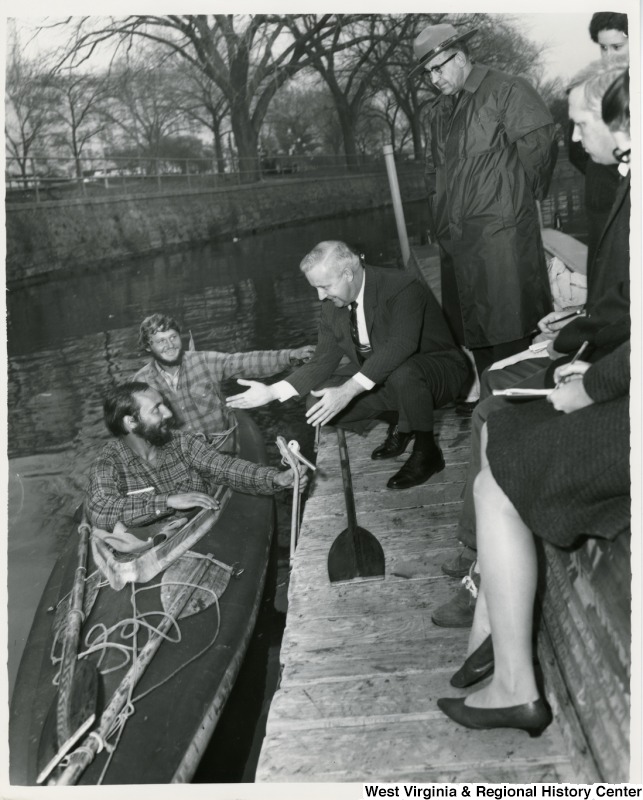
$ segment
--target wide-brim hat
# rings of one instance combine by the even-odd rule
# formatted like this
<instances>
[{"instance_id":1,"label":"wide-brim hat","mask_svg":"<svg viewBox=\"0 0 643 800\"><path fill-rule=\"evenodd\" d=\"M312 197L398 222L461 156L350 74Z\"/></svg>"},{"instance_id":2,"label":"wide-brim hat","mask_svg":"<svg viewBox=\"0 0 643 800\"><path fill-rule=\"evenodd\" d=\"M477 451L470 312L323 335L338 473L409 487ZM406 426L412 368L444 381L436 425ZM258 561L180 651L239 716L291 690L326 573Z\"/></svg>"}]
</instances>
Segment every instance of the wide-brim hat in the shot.
<instances>
[{"instance_id":1,"label":"wide-brim hat","mask_svg":"<svg viewBox=\"0 0 643 800\"><path fill-rule=\"evenodd\" d=\"M414 54L419 60L418 64L409 72L409 78L422 69L425 63L443 51L452 47L459 42L465 42L477 32L477 28L460 32L451 24L444 23L440 24L427 26L415 39L413 43Z\"/></svg>"}]
</instances>

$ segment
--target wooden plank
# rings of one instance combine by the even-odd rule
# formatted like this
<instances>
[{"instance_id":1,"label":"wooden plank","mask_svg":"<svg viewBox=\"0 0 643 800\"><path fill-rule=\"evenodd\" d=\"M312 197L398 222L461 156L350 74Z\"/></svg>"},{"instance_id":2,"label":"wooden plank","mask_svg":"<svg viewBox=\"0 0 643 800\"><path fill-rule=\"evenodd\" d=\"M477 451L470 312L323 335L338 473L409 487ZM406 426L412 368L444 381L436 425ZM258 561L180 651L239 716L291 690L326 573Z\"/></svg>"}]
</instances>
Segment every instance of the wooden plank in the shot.
<instances>
[{"instance_id":1,"label":"wooden plank","mask_svg":"<svg viewBox=\"0 0 643 800\"><path fill-rule=\"evenodd\" d=\"M369 528L380 520L385 524L395 528L402 526L407 529L423 526L436 527L457 523L461 509L461 499L430 505L406 505L401 491L393 496L398 498L399 506L389 505L373 509L368 502L367 496L363 495L361 506L358 512L358 521L365 520L364 525ZM345 518L345 505L325 500L314 499L306 503L306 512L301 529L303 537L307 532L313 539L316 535L317 526L323 520Z\"/></svg>"},{"instance_id":2,"label":"wooden plank","mask_svg":"<svg viewBox=\"0 0 643 800\"><path fill-rule=\"evenodd\" d=\"M361 581L320 587L316 580L303 581L298 579L289 599L289 622L305 616L308 621L334 617L339 614L348 617L363 615L371 617L380 617L419 610L431 613L438 606L449 600L459 585L456 580L443 576L436 578L418 578L414 579L394 578L381 581Z\"/></svg>"},{"instance_id":3,"label":"wooden plank","mask_svg":"<svg viewBox=\"0 0 643 800\"><path fill-rule=\"evenodd\" d=\"M269 724L270 733L278 731L322 727L328 727L335 724L344 726L366 724L365 714L373 715L375 707L378 718L400 718L404 715L434 715L437 698L447 695L457 697L466 693L451 688L447 681L452 673L451 668L445 668L410 674L375 675L367 677L357 676L330 682L312 682L304 686L300 685L285 688L276 695ZM369 700L365 708L365 696Z\"/></svg>"},{"instance_id":4,"label":"wooden plank","mask_svg":"<svg viewBox=\"0 0 643 800\"><path fill-rule=\"evenodd\" d=\"M282 678L282 688L290 688L297 684L342 679L357 676L361 678L386 674L409 674L434 670L439 670L448 677L461 666L469 631L458 629L441 629L436 628L421 646L415 646L411 640L402 650L400 641L350 642L340 648L323 648L316 651L293 646L284 651Z\"/></svg>"},{"instance_id":5,"label":"wooden plank","mask_svg":"<svg viewBox=\"0 0 643 800\"><path fill-rule=\"evenodd\" d=\"M352 483L357 504L360 495L366 494L377 502L385 492L388 495L398 495L402 492L389 489L386 485L389 478L399 470L405 462L405 457L386 461L368 462L368 469L357 470L355 463L351 462ZM415 495L422 496L422 505L432 503L434 494L442 494L447 490L449 497L460 497L444 486L459 487L460 494L465 483L468 466L465 462L447 465L443 471L432 476L427 483L416 488ZM329 495L341 495L343 503L343 488L341 473L332 472L316 489L315 497L325 497ZM411 490L402 490L405 494Z\"/></svg>"},{"instance_id":6,"label":"wooden plank","mask_svg":"<svg viewBox=\"0 0 643 800\"><path fill-rule=\"evenodd\" d=\"M377 537L386 551L395 552L408 544L409 552L414 554L418 546L441 548L457 547L457 526L455 518L459 514L445 513L439 524L413 527L409 529L397 524L394 519L389 523L385 523L379 516L362 515L358 522ZM335 539L348 525L344 515L338 515L331 518L326 517L318 521L318 530L310 530L303 526L295 557L305 562L315 553L326 552ZM301 564L305 570L307 564Z\"/></svg>"},{"instance_id":7,"label":"wooden plank","mask_svg":"<svg viewBox=\"0 0 643 800\"><path fill-rule=\"evenodd\" d=\"M335 597L350 602L351 597L358 603L362 592L372 592L388 598L388 602L399 602L391 594L396 590L388 588L405 581L416 581L427 578L439 579L447 588L433 585L430 591L442 594L452 592L459 587L460 579L447 577L440 571L443 561L459 552L455 549L427 548L426 543L419 539L414 546L407 546L405 541L394 542L384 547L386 566L386 573L384 581L368 581L331 584L326 571L328 551L326 547L322 547L312 552L307 550L304 567L294 572L289 589L289 602L291 606L301 601L314 603L321 602L324 598Z\"/></svg>"},{"instance_id":8,"label":"wooden plank","mask_svg":"<svg viewBox=\"0 0 643 800\"><path fill-rule=\"evenodd\" d=\"M483 763L493 774L492 764L505 776L511 773L513 760L520 762L522 758L555 774L556 764L568 768L568 760L560 756L561 740L555 728L549 729L539 738L530 739L525 732L503 729L492 732L464 730L455 725L437 709L422 720L389 721L366 726L325 728L298 730L295 737L290 731L274 733L267 739L261 756L259 780L344 781L361 781L382 780L383 765L392 765L391 746L395 746L395 774L430 771L438 775L453 775L454 769L460 782L462 772L478 770Z\"/></svg>"}]
</instances>

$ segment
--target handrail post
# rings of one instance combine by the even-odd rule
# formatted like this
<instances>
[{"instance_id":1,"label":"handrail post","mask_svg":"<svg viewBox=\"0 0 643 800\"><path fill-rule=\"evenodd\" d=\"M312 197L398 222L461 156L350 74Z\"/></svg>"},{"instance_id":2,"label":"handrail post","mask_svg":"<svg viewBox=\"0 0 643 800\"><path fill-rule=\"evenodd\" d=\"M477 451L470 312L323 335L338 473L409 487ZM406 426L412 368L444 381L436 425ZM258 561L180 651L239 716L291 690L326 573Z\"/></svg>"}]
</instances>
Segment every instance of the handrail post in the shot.
<instances>
[{"instance_id":1,"label":"handrail post","mask_svg":"<svg viewBox=\"0 0 643 800\"><path fill-rule=\"evenodd\" d=\"M395 215L396 224L403 262L406 267L410 256L410 248L406 228L397 175L394 158L394 153L392 145L388 144L383 147L384 156Z\"/></svg>"}]
</instances>

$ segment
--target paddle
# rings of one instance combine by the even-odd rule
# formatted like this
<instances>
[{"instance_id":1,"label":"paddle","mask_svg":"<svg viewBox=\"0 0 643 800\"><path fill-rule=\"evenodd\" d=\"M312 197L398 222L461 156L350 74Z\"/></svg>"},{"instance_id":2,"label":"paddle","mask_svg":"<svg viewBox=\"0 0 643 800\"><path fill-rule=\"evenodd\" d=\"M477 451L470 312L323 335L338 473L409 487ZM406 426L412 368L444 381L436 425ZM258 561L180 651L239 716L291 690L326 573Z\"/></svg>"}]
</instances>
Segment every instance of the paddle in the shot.
<instances>
[{"instance_id":1,"label":"paddle","mask_svg":"<svg viewBox=\"0 0 643 800\"><path fill-rule=\"evenodd\" d=\"M99 680L96 668L88 662L78 660L78 646L82 624L84 620L84 601L88 547L91 528L81 508L81 520L78 530L78 565L75 572L66 623L62 636L62 654L55 714L55 737L51 736L51 723L46 724L39 751L39 763L48 762L37 778L37 783L42 783L74 743L93 721L96 713ZM57 751L52 758L48 758L52 750L51 741L55 738ZM48 721L54 718L53 709L49 710Z\"/></svg>"},{"instance_id":2,"label":"paddle","mask_svg":"<svg viewBox=\"0 0 643 800\"><path fill-rule=\"evenodd\" d=\"M68 754L68 764L55 782L55 785L74 785L100 750L116 718L127 702L131 691L141 677L173 624L173 620L177 619L195 591L209 567L210 562L207 558L197 560L196 566L191 570L186 585L180 587L175 594L165 617L155 632L151 634L119 685L102 715L96 734L84 742L83 746Z\"/></svg>"},{"instance_id":3,"label":"paddle","mask_svg":"<svg viewBox=\"0 0 643 800\"><path fill-rule=\"evenodd\" d=\"M385 572L385 562L383 550L377 538L367 530L357 525L356 515L349 460L344 431L338 427L337 432L342 476L348 523L348 527L339 534L331 546L328 557L328 572L331 583L355 580L383 579Z\"/></svg>"}]
</instances>

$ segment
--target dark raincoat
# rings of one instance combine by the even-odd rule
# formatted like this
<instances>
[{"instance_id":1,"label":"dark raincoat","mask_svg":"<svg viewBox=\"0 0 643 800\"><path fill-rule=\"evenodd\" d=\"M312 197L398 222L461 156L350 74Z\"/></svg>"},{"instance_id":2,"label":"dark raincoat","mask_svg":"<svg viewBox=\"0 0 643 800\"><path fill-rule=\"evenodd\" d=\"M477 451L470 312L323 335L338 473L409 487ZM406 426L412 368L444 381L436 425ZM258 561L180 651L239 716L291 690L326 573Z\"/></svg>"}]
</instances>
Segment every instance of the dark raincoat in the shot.
<instances>
[{"instance_id":1,"label":"dark raincoat","mask_svg":"<svg viewBox=\"0 0 643 800\"><path fill-rule=\"evenodd\" d=\"M538 320L551 310L551 298L535 200L545 197L555 162L554 127L550 113L536 91L523 80L481 65L474 65L459 96L439 96L430 110L426 172L433 231L440 245L443 309L457 342L471 348L486 347L525 338L535 327Z\"/></svg>"}]
</instances>

